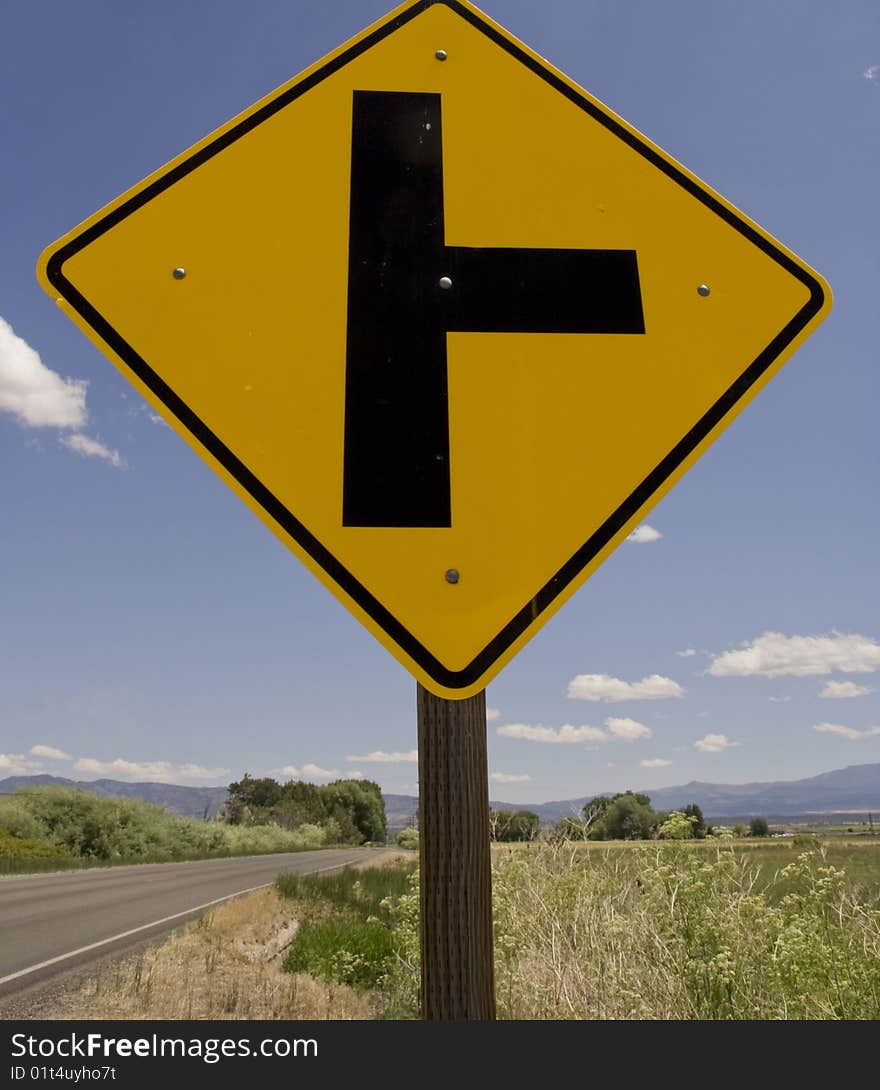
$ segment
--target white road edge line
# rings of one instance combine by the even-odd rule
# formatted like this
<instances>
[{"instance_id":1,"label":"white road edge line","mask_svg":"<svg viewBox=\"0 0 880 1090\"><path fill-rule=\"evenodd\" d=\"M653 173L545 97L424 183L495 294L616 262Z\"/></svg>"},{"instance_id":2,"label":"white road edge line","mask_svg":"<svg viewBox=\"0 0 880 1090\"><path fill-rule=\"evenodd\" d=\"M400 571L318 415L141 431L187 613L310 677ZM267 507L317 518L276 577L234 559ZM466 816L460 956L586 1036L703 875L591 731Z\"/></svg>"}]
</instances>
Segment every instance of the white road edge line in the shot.
<instances>
[{"instance_id":1,"label":"white road edge line","mask_svg":"<svg viewBox=\"0 0 880 1090\"><path fill-rule=\"evenodd\" d=\"M168 922L203 910L238 896L274 885L275 880L234 892L203 904L162 918L44 961L0 978L0 985L4 984L52 965ZM354 860L336 864L306 873L321 873L350 865Z\"/></svg>"}]
</instances>

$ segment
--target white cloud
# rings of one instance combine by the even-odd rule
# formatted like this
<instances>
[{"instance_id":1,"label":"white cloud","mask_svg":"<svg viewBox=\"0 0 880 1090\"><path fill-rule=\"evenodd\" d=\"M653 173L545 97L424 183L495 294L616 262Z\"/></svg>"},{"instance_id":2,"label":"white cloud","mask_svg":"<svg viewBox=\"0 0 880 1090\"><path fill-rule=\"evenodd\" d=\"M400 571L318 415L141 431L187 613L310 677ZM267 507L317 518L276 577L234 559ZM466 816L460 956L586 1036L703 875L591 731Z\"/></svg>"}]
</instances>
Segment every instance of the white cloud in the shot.
<instances>
[{"instance_id":1,"label":"white cloud","mask_svg":"<svg viewBox=\"0 0 880 1090\"><path fill-rule=\"evenodd\" d=\"M31 747L30 752L34 756L57 760L72 760L71 756L63 751L51 746L38 744Z\"/></svg>"},{"instance_id":2,"label":"white cloud","mask_svg":"<svg viewBox=\"0 0 880 1090\"><path fill-rule=\"evenodd\" d=\"M500 710L496 708L487 707L486 711L486 715L487 721L493 721L497 720L500 716Z\"/></svg>"},{"instance_id":3,"label":"white cloud","mask_svg":"<svg viewBox=\"0 0 880 1090\"><path fill-rule=\"evenodd\" d=\"M306 778L307 779L333 779L340 776L339 770L330 770L324 769L313 763L307 763L300 767L288 765L276 770L272 773L294 779Z\"/></svg>"},{"instance_id":4,"label":"white cloud","mask_svg":"<svg viewBox=\"0 0 880 1090\"><path fill-rule=\"evenodd\" d=\"M843 634L835 632L829 636L787 636L769 630L750 644L744 644L741 650L724 652L713 660L708 671L712 676L761 676L770 678L787 675L799 677L826 674L836 670L846 673L865 673L880 669L880 644L871 638L856 634Z\"/></svg>"},{"instance_id":5,"label":"white cloud","mask_svg":"<svg viewBox=\"0 0 880 1090\"><path fill-rule=\"evenodd\" d=\"M880 726L876 726L863 731L841 725L826 723L821 723L813 727L816 732L835 734L853 741L857 741L880 734Z\"/></svg>"},{"instance_id":6,"label":"white cloud","mask_svg":"<svg viewBox=\"0 0 880 1090\"><path fill-rule=\"evenodd\" d=\"M789 695L783 695L779 696L770 696L768 701L775 703L786 703L791 701L792 697Z\"/></svg>"},{"instance_id":7,"label":"white cloud","mask_svg":"<svg viewBox=\"0 0 880 1090\"><path fill-rule=\"evenodd\" d=\"M231 769L219 767L208 767L193 763L186 763L178 765L165 761L144 761L140 762L117 758L111 761L103 761L89 757L76 759L73 766L75 771L133 782L144 781L170 783L180 783L187 781L224 780L231 774Z\"/></svg>"},{"instance_id":8,"label":"white cloud","mask_svg":"<svg viewBox=\"0 0 880 1090\"><path fill-rule=\"evenodd\" d=\"M650 738L653 734L649 727L630 718L618 718L612 717L605 720L609 733L613 739L628 742L632 742L644 738Z\"/></svg>"},{"instance_id":9,"label":"white cloud","mask_svg":"<svg viewBox=\"0 0 880 1090\"><path fill-rule=\"evenodd\" d=\"M145 417L151 422L155 424L169 426L165 420L159 415L153 411L151 406L146 402L140 401L128 408L126 415L131 418L135 419L141 417ZM119 394L123 400L128 400L128 395L124 393Z\"/></svg>"},{"instance_id":10,"label":"white cloud","mask_svg":"<svg viewBox=\"0 0 880 1090\"><path fill-rule=\"evenodd\" d=\"M577 676L568 683L567 694L569 698L591 701L620 702L634 700L653 700L673 698L681 698L684 694L684 689L674 680L655 674L644 678L637 682L628 682L603 674L586 674Z\"/></svg>"},{"instance_id":11,"label":"white cloud","mask_svg":"<svg viewBox=\"0 0 880 1090\"><path fill-rule=\"evenodd\" d=\"M302 768L302 774L309 777L327 779L332 779L340 775L339 770L330 770L324 769L313 763L306 763Z\"/></svg>"},{"instance_id":12,"label":"white cloud","mask_svg":"<svg viewBox=\"0 0 880 1090\"><path fill-rule=\"evenodd\" d=\"M418 754L417 750L402 752L398 751L388 752L377 750L364 755L347 755L346 760L350 762L385 763L416 763L418 759Z\"/></svg>"},{"instance_id":13,"label":"white cloud","mask_svg":"<svg viewBox=\"0 0 880 1090\"><path fill-rule=\"evenodd\" d=\"M880 82L880 65L870 65L863 73L864 78L869 81Z\"/></svg>"},{"instance_id":14,"label":"white cloud","mask_svg":"<svg viewBox=\"0 0 880 1090\"><path fill-rule=\"evenodd\" d=\"M719 734L709 733L694 743L694 747L703 752L712 753L720 752L726 749L739 744L735 742L731 742L725 734Z\"/></svg>"},{"instance_id":15,"label":"white cloud","mask_svg":"<svg viewBox=\"0 0 880 1090\"><path fill-rule=\"evenodd\" d=\"M79 433L64 435L59 442L68 449L85 457L96 457L107 462L117 468L122 468L124 464L122 457L118 452L108 447L99 441Z\"/></svg>"},{"instance_id":16,"label":"white cloud","mask_svg":"<svg viewBox=\"0 0 880 1090\"><path fill-rule=\"evenodd\" d=\"M671 760L660 758L656 758L652 759L640 760L640 766L647 768L659 768L668 766L672 764Z\"/></svg>"},{"instance_id":17,"label":"white cloud","mask_svg":"<svg viewBox=\"0 0 880 1090\"><path fill-rule=\"evenodd\" d=\"M84 380L65 379L45 365L37 352L18 336L4 319L0 318L0 411L9 412L25 425L36 428L82 429L87 422L86 396L87 384ZM124 465L121 454L77 430L59 439L65 448L86 457L97 457L118 468Z\"/></svg>"},{"instance_id":18,"label":"white cloud","mask_svg":"<svg viewBox=\"0 0 880 1090\"><path fill-rule=\"evenodd\" d=\"M819 695L823 698L839 699L854 698L870 694L874 690L866 686L862 686L850 681L839 682L831 681L826 681Z\"/></svg>"},{"instance_id":19,"label":"white cloud","mask_svg":"<svg viewBox=\"0 0 880 1090\"><path fill-rule=\"evenodd\" d=\"M86 400L86 384L84 380L65 379L44 365L37 352L18 336L4 319L0 318L0 410L11 413L29 427L81 428L87 421Z\"/></svg>"},{"instance_id":20,"label":"white cloud","mask_svg":"<svg viewBox=\"0 0 880 1090\"><path fill-rule=\"evenodd\" d=\"M675 652L680 657L687 658L697 656L697 651L693 648L688 648L683 650Z\"/></svg>"},{"instance_id":21,"label":"white cloud","mask_svg":"<svg viewBox=\"0 0 880 1090\"><path fill-rule=\"evenodd\" d=\"M346 773L344 778L355 780L362 780L366 778L363 772L357 770L353 770Z\"/></svg>"},{"instance_id":22,"label":"white cloud","mask_svg":"<svg viewBox=\"0 0 880 1090\"><path fill-rule=\"evenodd\" d=\"M636 543L649 543L658 540L662 537L661 533L647 524L642 524L629 534L626 540Z\"/></svg>"},{"instance_id":23,"label":"white cloud","mask_svg":"<svg viewBox=\"0 0 880 1090\"><path fill-rule=\"evenodd\" d=\"M0 772L4 776L11 776L32 774L42 770L41 763L29 760L25 755L19 754L10 754L0 753Z\"/></svg>"},{"instance_id":24,"label":"white cloud","mask_svg":"<svg viewBox=\"0 0 880 1090\"><path fill-rule=\"evenodd\" d=\"M576 727L567 723L558 729L541 725L517 724L508 724L497 729L498 735L531 741L554 744L581 744L587 742L601 742L607 740L607 735L599 728L587 725Z\"/></svg>"},{"instance_id":25,"label":"white cloud","mask_svg":"<svg viewBox=\"0 0 880 1090\"><path fill-rule=\"evenodd\" d=\"M589 725L574 726L568 723L557 729L543 725L511 724L497 728L498 735L536 742L552 744L570 744L603 743L614 741L630 742L653 736L650 728L632 719L611 717L605 720L607 730Z\"/></svg>"},{"instance_id":26,"label":"white cloud","mask_svg":"<svg viewBox=\"0 0 880 1090\"><path fill-rule=\"evenodd\" d=\"M498 772L490 773L490 780L500 783L514 783L530 781L531 777L527 774L518 774Z\"/></svg>"}]
</instances>

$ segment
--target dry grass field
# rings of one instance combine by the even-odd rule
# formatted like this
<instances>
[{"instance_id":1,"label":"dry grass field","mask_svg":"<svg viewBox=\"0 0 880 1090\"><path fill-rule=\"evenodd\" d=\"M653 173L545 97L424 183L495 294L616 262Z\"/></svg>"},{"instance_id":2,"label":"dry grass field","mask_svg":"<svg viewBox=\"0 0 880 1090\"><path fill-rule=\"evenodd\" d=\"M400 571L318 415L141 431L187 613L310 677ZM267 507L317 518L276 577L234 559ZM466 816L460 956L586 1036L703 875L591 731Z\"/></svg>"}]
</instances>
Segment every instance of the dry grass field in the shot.
<instances>
[{"instance_id":1,"label":"dry grass field","mask_svg":"<svg viewBox=\"0 0 880 1090\"><path fill-rule=\"evenodd\" d=\"M496 961L499 1008L507 1018L656 1019L872 1019L880 1016L880 843L795 844L792 839L755 842L717 842L534 845L497 854L493 890L496 919Z\"/></svg>"},{"instance_id":2,"label":"dry grass field","mask_svg":"<svg viewBox=\"0 0 880 1090\"><path fill-rule=\"evenodd\" d=\"M60 1019L118 1019L122 1020L193 1019L360 1019L376 1017L376 1005L369 995L356 992L342 984L318 981L304 974L288 974L281 969L282 954L295 934L297 923L292 907L272 887L226 902L156 946L124 959L67 993L59 1008L46 1017Z\"/></svg>"}]
</instances>

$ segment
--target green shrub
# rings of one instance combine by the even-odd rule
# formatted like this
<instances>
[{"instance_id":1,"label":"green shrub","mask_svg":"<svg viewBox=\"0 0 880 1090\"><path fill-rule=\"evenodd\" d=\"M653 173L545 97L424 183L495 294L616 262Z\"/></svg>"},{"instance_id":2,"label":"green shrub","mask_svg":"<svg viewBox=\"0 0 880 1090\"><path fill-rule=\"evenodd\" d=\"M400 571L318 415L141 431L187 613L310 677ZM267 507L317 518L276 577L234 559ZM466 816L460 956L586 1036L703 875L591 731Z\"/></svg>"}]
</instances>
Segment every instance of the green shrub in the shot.
<instances>
[{"instance_id":1,"label":"green shrub","mask_svg":"<svg viewBox=\"0 0 880 1090\"><path fill-rule=\"evenodd\" d=\"M418 849L419 845L419 832L417 828L410 826L399 831L395 839L397 846L406 849Z\"/></svg>"},{"instance_id":2,"label":"green shrub","mask_svg":"<svg viewBox=\"0 0 880 1090\"><path fill-rule=\"evenodd\" d=\"M44 830L41 824L29 811L20 796L16 795L0 796L0 833L6 833L13 837L32 838L38 839L43 835Z\"/></svg>"},{"instance_id":3,"label":"green shrub","mask_svg":"<svg viewBox=\"0 0 880 1090\"><path fill-rule=\"evenodd\" d=\"M326 842L326 830L316 825L303 825L293 830L283 829L275 825L257 825L253 826L219 826L224 836L228 850L234 854L255 854L307 850L323 847Z\"/></svg>"},{"instance_id":4,"label":"green shrub","mask_svg":"<svg viewBox=\"0 0 880 1090\"><path fill-rule=\"evenodd\" d=\"M792 842L794 847L808 850L821 848L821 842L817 836L809 833L797 833L793 838Z\"/></svg>"},{"instance_id":5,"label":"green shrub","mask_svg":"<svg viewBox=\"0 0 880 1090\"><path fill-rule=\"evenodd\" d=\"M136 799L98 796L73 788L44 787L25 790L0 801L0 831L21 838L36 838L49 842L73 857L93 862L168 861L238 854L255 854L305 850L325 846L331 827L308 824L293 830L280 829L277 825L251 826L229 826L217 821L205 822L169 813L162 807L148 804Z\"/></svg>"},{"instance_id":6,"label":"green shrub","mask_svg":"<svg viewBox=\"0 0 880 1090\"><path fill-rule=\"evenodd\" d=\"M358 870L348 867L325 874L283 875L276 880L276 887L283 896L297 900L300 926L283 965L290 972L305 972L322 979L343 983L359 988L381 986L386 989L395 972L400 953L398 900L411 894L412 864L395 864Z\"/></svg>"},{"instance_id":7,"label":"green shrub","mask_svg":"<svg viewBox=\"0 0 880 1090\"><path fill-rule=\"evenodd\" d=\"M321 979L342 983L358 988L372 987L378 984L387 973L393 953L392 933L386 925L377 920L365 920L334 916L327 919L302 923L284 962L284 968L290 972L304 972Z\"/></svg>"},{"instance_id":8,"label":"green shrub","mask_svg":"<svg viewBox=\"0 0 880 1090\"><path fill-rule=\"evenodd\" d=\"M672 811L663 820L658 830L658 838L669 840L686 840L694 838L694 830L698 819L694 816L689 816L680 811Z\"/></svg>"},{"instance_id":9,"label":"green shrub","mask_svg":"<svg viewBox=\"0 0 880 1090\"><path fill-rule=\"evenodd\" d=\"M193 820L169 813L163 807L128 798L103 798L73 789L42 788L27 793L29 807L47 831L49 838L81 856L108 861L126 859L182 859L229 851L223 825Z\"/></svg>"},{"instance_id":10,"label":"green shrub","mask_svg":"<svg viewBox=\"0 0 880 1090\"><path fill-rule=\"evenodd\" d=\"M0 864L16 864L27 862L69 864L76 858L68 851L44 839L14 836L0 829ZM12 867L0 867L0 869L16 869Z\"/></svg>"}]
</instances>

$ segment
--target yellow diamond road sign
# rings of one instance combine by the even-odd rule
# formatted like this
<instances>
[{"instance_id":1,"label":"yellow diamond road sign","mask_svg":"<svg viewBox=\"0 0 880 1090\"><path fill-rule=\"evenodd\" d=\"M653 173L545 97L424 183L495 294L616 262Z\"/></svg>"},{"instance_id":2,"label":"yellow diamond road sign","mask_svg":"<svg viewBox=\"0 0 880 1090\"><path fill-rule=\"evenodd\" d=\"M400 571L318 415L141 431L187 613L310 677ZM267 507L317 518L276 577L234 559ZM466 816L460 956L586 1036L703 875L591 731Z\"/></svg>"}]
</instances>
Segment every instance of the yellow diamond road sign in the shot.
<instances>
[{"instance_id":1,"label":"yellow diamond road sign","mask_svg":"<svg viewBox=\"0 0 880 1090\"><path fill-rule=\"evenodd\" d=\"M149 401L271 529L426 687L444 697L465 697L483 688L671 487L827 314L831 295L818 274L678 163L467 2L418 0L404 5L147 178L48 248L38 270L44 288Z\"/></svg>"}]
</instances>

